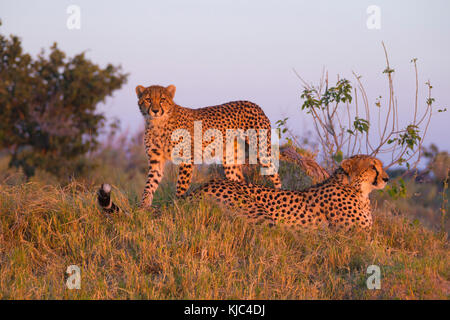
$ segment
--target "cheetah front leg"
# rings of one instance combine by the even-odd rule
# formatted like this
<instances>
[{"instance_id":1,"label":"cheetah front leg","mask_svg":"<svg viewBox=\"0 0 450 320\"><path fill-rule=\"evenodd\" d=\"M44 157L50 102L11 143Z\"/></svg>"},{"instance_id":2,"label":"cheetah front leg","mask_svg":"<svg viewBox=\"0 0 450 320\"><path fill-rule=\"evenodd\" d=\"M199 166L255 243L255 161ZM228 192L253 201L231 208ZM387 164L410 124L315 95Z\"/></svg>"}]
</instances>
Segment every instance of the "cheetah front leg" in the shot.
<instances>
[{"instance_id":1,"label":"cheetah front leg","mask_svg":"<svg viewBox=\"0 0 450 320\"><path fill-rule=\"evenodd\" d=\"M245 179L243 173L243 164L238 163L238 159L245 161L245 149L240 146L237 141L234 141L234 149L233 158L231 162L232 163L228 163L228 159L224 156L223 168L224 166L224 171L226 178L232 181L245 182ZM226 155L226 149L225 152Z\"/></svg>"},{"instance_id":2,"label":"cheetah front leg","mask_svg":"<svg viewBox=\"0 0 450 320\"><path fill-rule=\"evenodd\" d=\"M152 204L154 194L163 176L164 162L160 159L149 157L149 169L147 179L144 190L141 203L141 208L150 208Z\"/></svg>"},{"instance_id":3,"label":"cheetah front leg","mask_svg":"<svg viewBox=\"0 0 450 320\"><path fill-rule=\"evenodd\" d=\"M192 179L193 168L193 164L191 164L181 163L179 167L179 172L177 181L176 192L176 197L180 197L185 194L189 187Z\"/></svg>"}]
</instances>

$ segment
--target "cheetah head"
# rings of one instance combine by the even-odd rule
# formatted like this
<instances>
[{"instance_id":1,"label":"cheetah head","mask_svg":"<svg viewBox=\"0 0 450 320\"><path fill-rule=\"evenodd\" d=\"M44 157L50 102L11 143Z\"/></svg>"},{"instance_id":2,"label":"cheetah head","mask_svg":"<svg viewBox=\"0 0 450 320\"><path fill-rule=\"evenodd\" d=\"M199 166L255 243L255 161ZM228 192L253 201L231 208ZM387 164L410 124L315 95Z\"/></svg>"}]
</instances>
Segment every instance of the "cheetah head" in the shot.
<instances>
[{"instance_id":1,"label":"cheetah head","mask_svg":"<svg viewBox=\"0 0 450 320\"><path fill-rule=\"evenodd\" d=\"M341 166L348 176L350 184L360 186L363 195L367 196L372 191L376 189L383 189L389 179L388 174L384 171L382 162L374 157L366 155L356 155L342 161Z\"/></svg>"},{"instance_id":2,"label":"cheetah head","mask_svg":"<svg viewBox=\"0 0 450 320\"><path fill-rule=\"evenodd\" d=\"M171 111L174 105L173 99L176 89L175 85L169 85L168 87L158 86L157 85L153 86L145 87L138 85L136 88L136 92L138 99L138 103L141 112L146 120L148 119L151 120L167 116Z\"/></svg>"}]
</instances>

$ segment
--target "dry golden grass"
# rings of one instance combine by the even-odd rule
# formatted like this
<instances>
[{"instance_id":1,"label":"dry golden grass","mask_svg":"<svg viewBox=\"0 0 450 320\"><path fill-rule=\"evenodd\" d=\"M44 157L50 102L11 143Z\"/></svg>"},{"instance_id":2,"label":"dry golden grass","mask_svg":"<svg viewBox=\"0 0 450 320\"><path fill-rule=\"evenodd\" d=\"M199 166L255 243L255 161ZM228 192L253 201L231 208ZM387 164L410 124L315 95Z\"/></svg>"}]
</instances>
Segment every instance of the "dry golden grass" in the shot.
<instances>
[{"instance_id":1,"label":"dry golden grass","mask_svg":"<svg viewBox=\"0 0 450 320\"><path fill-rule=\"evenodd\" d=\"M5 299L393 299L448 299L450 290L449 248L445 235L436 233L406 219L383 212L375 212L374 229L369 237L358 234L345 234L328 231L291 233L277 227L273 228L254 226L208 202L172 201L161 187L157 197L163 206L153 212L144 212L135 208L134 200L129 202L130 195L114 190L114 198L130 215L105 216L97 209L94 186L73 183L64 188L32 182L15 185L0 184L0 298ZM381 267L381 290L368 290L366 286L366 268L373 263ZM81 290L68 290L65 285L67 267L74 264L81 268Z\"/></svg>"}]
</instances>

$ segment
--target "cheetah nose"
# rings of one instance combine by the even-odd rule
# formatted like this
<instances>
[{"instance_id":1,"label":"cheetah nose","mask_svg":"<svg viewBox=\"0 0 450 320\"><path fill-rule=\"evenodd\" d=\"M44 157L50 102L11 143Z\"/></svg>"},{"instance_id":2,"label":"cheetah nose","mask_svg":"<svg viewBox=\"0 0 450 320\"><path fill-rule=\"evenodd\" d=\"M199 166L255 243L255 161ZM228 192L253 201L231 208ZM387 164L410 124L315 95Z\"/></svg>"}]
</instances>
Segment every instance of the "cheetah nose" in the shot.
<instances>
[{"instance_id":1,"label":"cheetah nose","mask_svg":"<svg viewBox=\"0 0 450 320\"><path fill-rule=\"evenodd\" d=\"M389 177L384 177L386 178L382 178L382 179L384 182L388 182L389 181Z\"/></svg>"}]
</instances>

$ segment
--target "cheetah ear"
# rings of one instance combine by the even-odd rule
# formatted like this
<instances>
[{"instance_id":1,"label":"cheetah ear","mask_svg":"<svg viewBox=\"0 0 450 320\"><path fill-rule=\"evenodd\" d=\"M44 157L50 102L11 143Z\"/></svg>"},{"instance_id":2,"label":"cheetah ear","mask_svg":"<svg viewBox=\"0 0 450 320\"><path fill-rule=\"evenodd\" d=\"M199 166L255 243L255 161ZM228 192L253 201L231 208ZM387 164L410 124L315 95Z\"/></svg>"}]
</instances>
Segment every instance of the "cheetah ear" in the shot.
<instances>
[{"instance_id":1,"label":"cheetah ear","mask_svg":"<svg viewBox=\"0 0 450 320\"><path fill-rule=\"evenodd\" d=\"M170 86L166 87L166 89L169 93L169 95L170 93L172 100L175 94L176 88L174 85L168 85Z\"/></svg>"},{"instance_id":2,"label":"cheetah ear","mask_svg":"<svg viewBox=\"0 0 450 320\"><path fill-rule=\"evenodd\" d=\"M354 165L355 160L351 158L350 158L342 161L340 167L348 174L350 174L352 172Z\"/></svg>"},{"instance_id":3,"label":"cheetah ear","mask_svg":"<svg viewBox=\"0 0 450 320\"><path fill-rule=\"evenodd\" d=\"M140 85L138 85L135 90L136 90L136 93L138 97L139 98L142 94L145 89L146 88Z\"/></svg>"}]
</instances>

